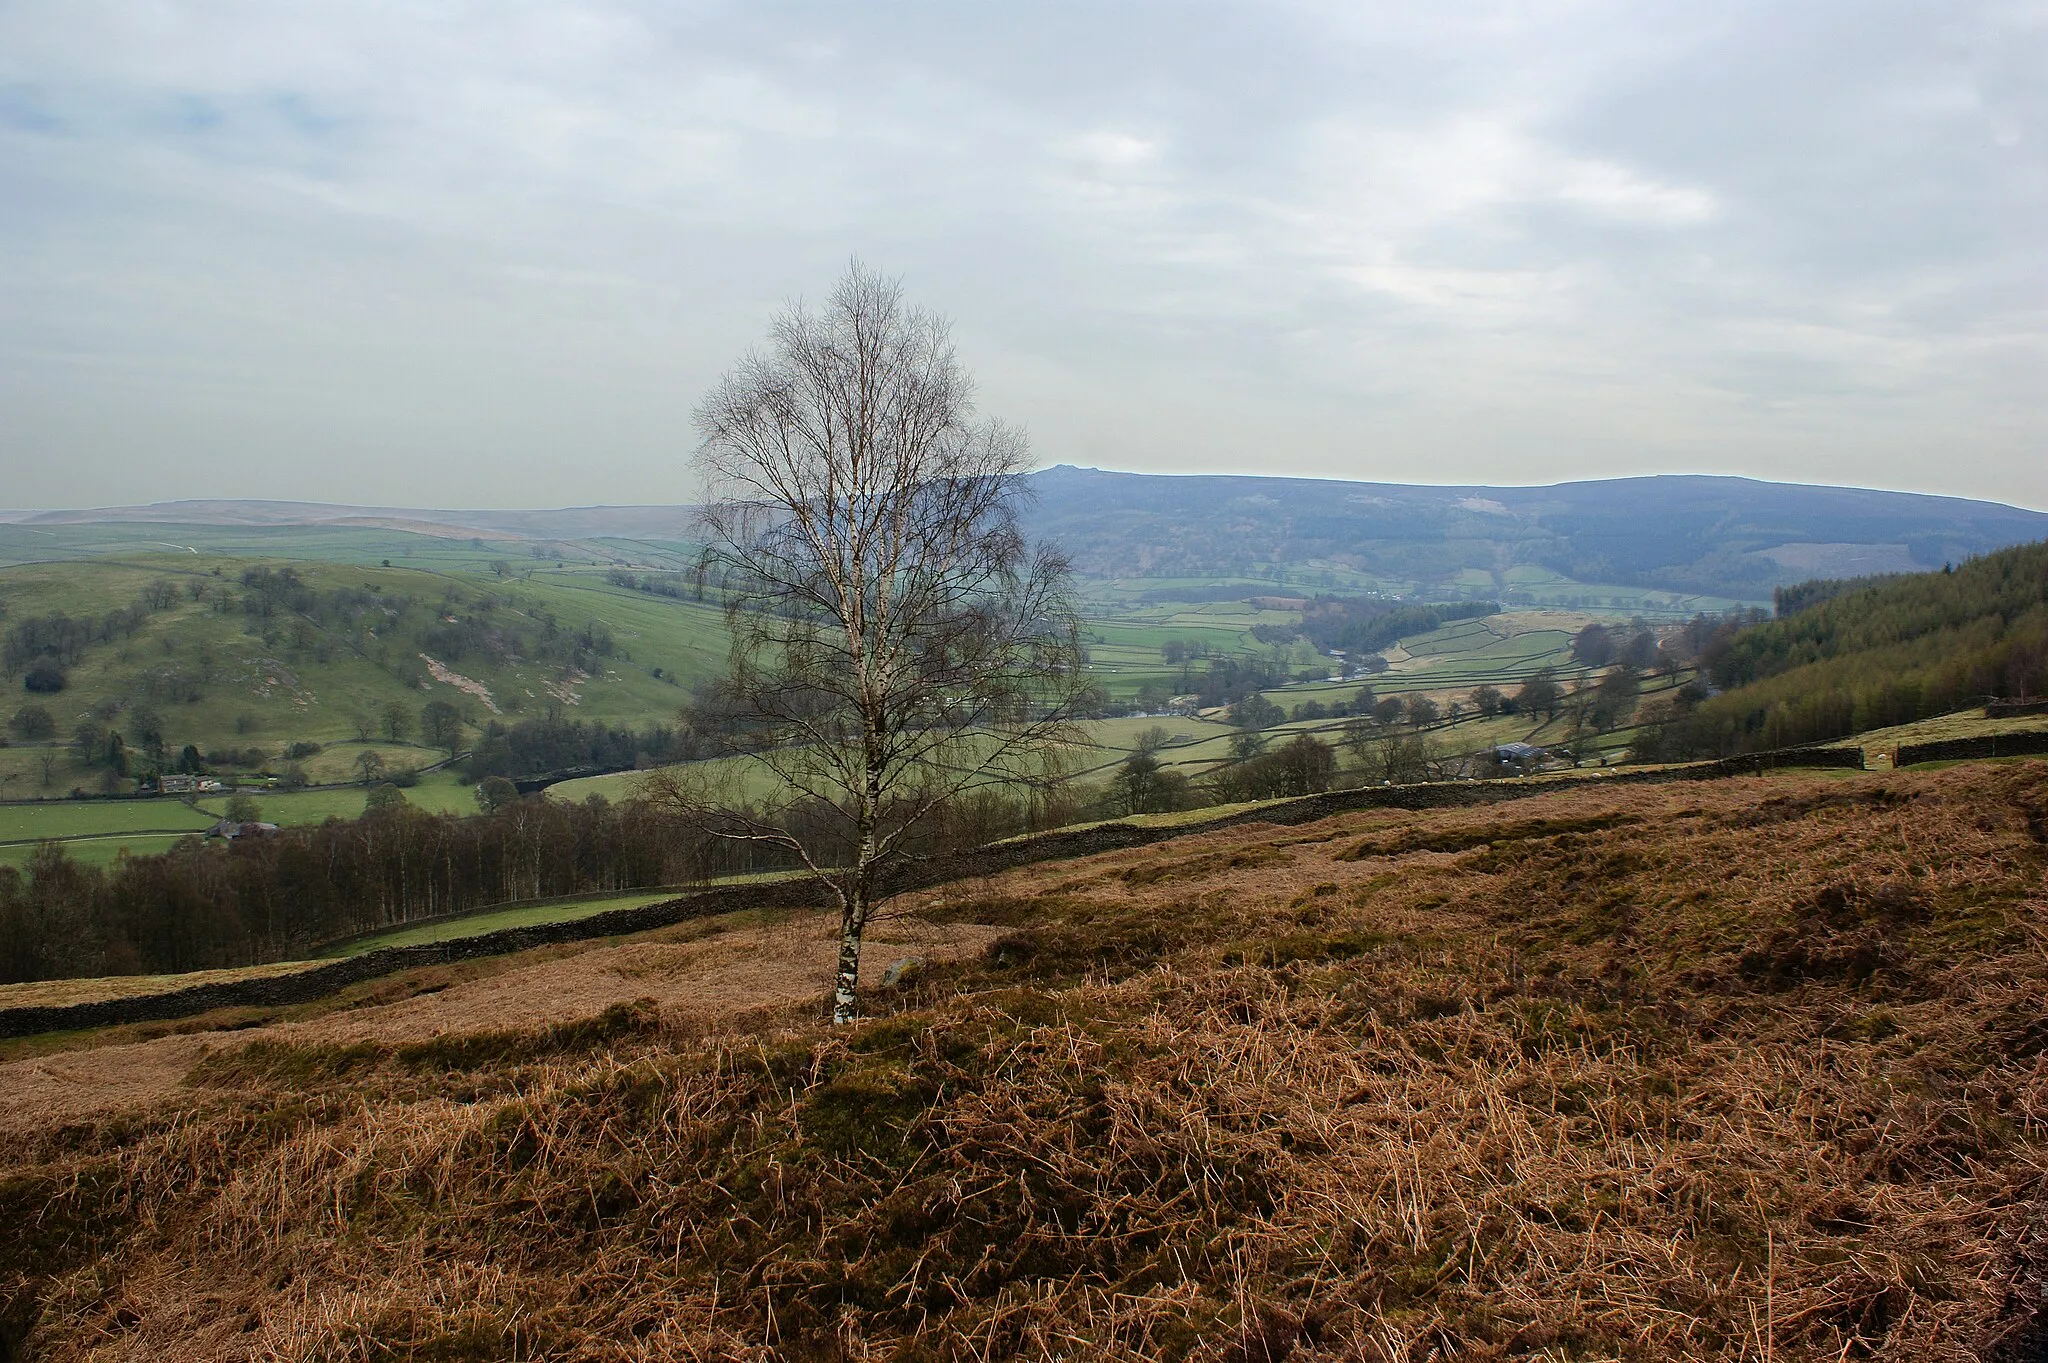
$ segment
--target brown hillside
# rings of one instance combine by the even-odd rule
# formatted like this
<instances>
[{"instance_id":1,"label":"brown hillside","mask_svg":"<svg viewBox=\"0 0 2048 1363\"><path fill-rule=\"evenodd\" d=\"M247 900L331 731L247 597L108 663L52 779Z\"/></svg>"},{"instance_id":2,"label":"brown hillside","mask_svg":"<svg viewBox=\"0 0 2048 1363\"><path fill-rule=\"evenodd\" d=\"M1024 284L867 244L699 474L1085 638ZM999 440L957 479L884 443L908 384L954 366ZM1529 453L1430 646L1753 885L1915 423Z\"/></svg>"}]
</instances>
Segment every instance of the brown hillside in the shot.
<instances>
[{"instance_id":1,"label":"brown hillside","mask_svg":"<svg viewBox=\"0 0 2048 1363\"><path fill-rule=\"evenodd\" d=\"M580 957L517 964L529 1010L507 1026L435 1033L416 1012L329 1036L273 1027L214 1038L177 1087L122 1115L16 1133L0 1193L0 1283L9 1351L40 1358L1159 1359L2040 1358L2048 1347L2048 762L1878 776L1773 778L1671 788L1583 789L1485 809L1352 815L1286 831L1257 826L955 886L911 905L927 924L978 928L986 946L872 1002L885 1016L837 1034L802 1015L691 1009L679 985L590 1016L599 988L549 1021L530 1004Z\"/></svg>"}]
</instances>

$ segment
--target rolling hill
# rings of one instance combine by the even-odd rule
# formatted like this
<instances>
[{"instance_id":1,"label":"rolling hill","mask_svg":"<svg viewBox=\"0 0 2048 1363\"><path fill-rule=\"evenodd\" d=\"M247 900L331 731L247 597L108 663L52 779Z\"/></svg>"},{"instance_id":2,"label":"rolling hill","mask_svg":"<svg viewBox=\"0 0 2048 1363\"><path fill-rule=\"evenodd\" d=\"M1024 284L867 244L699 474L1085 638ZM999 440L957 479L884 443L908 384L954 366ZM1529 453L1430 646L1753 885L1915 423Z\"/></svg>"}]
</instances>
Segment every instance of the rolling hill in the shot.
<instances>
[{"instance_id":1,"label":"rolling hill","mask_svg":"<svg viewBox=\"0 0 2048 1363\"><path fill-rule=\"evenodd\" d=\"M1032 476L1039 501L1030 528L1061 543L1086 572L1111 577L1240 576L1312 586L1357 575L1424 594L1535 601L1528 593L1545 572L1585 584L1614 584L1767 601L1774 586L1810 579L1932 568L2006 546L2048 537L2048 514L1985 502L1894 492L1781 484L1726 477L1658 476L1528 487L1424 486L1233 476L1164 477L1061 466Z\"/></svg>"},{"instance_id":2,"label":"rolling hill","mask_svg":"<svg viewBox=\"0 0 2048 1363\"><path fill-rule=\"evenodd\" d=\"M1277 580L1296 587L1366 588L1436 598L1628 608L1597 592L1576 602L1557 599L1574 586L1647 589L1722 600L1767 601L1774 587L1810 579L1926 569L2048 535L2048 514L1993 503L1919 494L1784 484L1729 477L1662 476L1567 483L1544 487L1435 486L1240 476L1170 476L1111 472L1060 465L1030 476L1037 503L1026 522L1033 533L1060 541L1087 575L1102 579L1186 579L1189 590L1238 576L1249 590L1268 590ZM407 540L477 541L475 551L526 558L537 551L599 562L648 562L650 552L676 552L687 529L688 506L598 506L552 510L427 509L213 499L102 509L0 513L0 561L80 556L118 545L181 543L191 535L151 534L150 527L210 528L214 552L271 552L243 547L294 527L322 527L335 543L307 542L307 554L347 553L345 530L401 537L382 556L407 558ZM446 543L409 547L441 555L457 550Z\"/></svg>"},{"instance_id":3,"label":"rolling hill","mask_svg":"<svg viewBox=\"0 0 2048 1363\"><path fill-rule=\"evenodd\" d=\"M46 733L13 726L13 745L0 750L0 799L109 787L108 768L83 766L82 749L68 749L45 771L38 758L95 722L134 749L147 722L166 756L192 745L228 770L278 763L294 745L349 745L303 759L313 780L343 780L365 738L425 739L417 722L425 706L440 700L460 710L467 735L494 718L507 724L549 713L635 728L672 721L690 683L724 666L725 633L717 608L621 587L596 572L552 569L502 580L487 572L300 559L289 562L162 554L26 565L0 569L0 635L12 694L0 721L37 708L49 715ZM382 752L387 765L414 767L442 755L424 747ZM409 718L394 732L384 718L393 706Z\"/></svg>"}]
</instances>

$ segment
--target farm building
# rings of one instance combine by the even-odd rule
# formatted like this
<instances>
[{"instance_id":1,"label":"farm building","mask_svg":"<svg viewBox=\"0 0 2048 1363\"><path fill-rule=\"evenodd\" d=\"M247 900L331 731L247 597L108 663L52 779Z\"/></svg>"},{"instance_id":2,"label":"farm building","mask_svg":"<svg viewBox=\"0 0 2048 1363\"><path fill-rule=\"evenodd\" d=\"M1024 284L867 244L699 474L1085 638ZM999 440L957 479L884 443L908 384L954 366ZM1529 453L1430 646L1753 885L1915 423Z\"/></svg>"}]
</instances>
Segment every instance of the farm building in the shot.
<instances>
[{"instance_id":1,"label":"farm building","mask_svg":"<svg viewBox=\"0 0 2048 1363\"><path fill-rule=\"evenodd\" d=\"M209 839L218 838L231 841L239 838L264 837L275 835L280 829L276 823L252 821L239 822L223 818L206 830L204 836Z\"/></svg>"},{"instance_id":2,"label":"farm building","mask_svg":"<svg viewBox=\"0 0 2048 1363\"><path fill-rule=\"evenodd\" d=\"M1494 760L1502 766L1526 770L1540 763L1547 755L1544 749L1534 745L1518 741L1496 745L1493 751Z\"/></svg>"}]
</instances>

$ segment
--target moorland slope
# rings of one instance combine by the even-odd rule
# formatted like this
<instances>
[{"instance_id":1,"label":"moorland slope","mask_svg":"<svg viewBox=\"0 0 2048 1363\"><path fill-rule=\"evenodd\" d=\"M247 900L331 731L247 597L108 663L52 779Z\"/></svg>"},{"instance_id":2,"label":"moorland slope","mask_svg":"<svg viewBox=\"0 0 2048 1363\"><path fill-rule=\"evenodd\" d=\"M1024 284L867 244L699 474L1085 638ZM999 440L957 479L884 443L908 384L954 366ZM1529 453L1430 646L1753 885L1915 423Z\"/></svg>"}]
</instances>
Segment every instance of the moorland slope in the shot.
<instances>
[{"instance_id":1,"label":"moorland slope","mask_svg":"<svg viewBox=\"0 0 2048 1363\"><path fill-rule=\"evenodd\" d=\"M1253 826L931 890L901 907L936 930L972 930L980 948L871 997L878 1017L835 1032L802 1001L750 1012L691 1007L689 966L652 955L607 978L567 957L519 962L524 1013L426 1015L452 981L391 1020L204 1033L127 1109L62 1121L60 1106L11 1133L0 1188L0 1308L10 1350L34 1358L1044 1358L1277 1360L1470 1358L2038 1358L2048 1343L2048 892L2048 762L1871 775L1781 776L1677 787L1589 787L1488 809L1357 813L1287 830ZM44 1044L0 1074L69 1067L89 1086L90 1055ZM576 975L558 1017L545 1014L550 969Z\"/></svg>"},{"instance_id":2,"label":"moorland slope","mask_svg":"<svg viewBox=\"0 0 2048 1363\"><path fill-rule=\"evenodd\" d=\"M1932 568L2005 546L2048 537L2048 514L1985 502L1865 489L1800 486L1729 477L1671 476L1611 479L1536 487L1435 486L1240 476L1159 476L1060 466L1034 475L1033 532L1058 540L1085 571L1119 577L1242 574L1271 579L1277 571L1319 564L1421 585L1432 597L1444 592L1520 601L1517 568L1547 570L1582 583L1632 584L1747 599L1768 598L1773 587L1806 579Z\"/></svg>"}]
</instances>

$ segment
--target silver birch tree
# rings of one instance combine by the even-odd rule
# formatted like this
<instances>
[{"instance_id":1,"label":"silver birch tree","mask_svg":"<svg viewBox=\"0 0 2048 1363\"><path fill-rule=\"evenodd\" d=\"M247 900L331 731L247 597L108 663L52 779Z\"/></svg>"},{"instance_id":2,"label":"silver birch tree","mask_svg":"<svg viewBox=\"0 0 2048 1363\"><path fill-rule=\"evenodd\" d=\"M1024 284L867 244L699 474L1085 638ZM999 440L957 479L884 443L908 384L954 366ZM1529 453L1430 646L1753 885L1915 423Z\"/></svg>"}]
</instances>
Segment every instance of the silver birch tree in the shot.
<instances>
[{"instance_id":1,"label":"silver birch tree","mask_svg":"<svg viewBox=\"0 0 2048 1363\"><path fill-rule=\"evenodd\" d=\"M833 994L834 1021L856 1018L861 945L892 867L904 860L913 830L946 803L977 787L1043 780L1073 736L1070 722L1086 690L1068 563L1053 547L1029 545L1017 522L1029 463L1020 431L976 416L971 381L957 361L945 320L905 303L900 285L854 263L819 310L793 304L774 320L769 341L725 375L696 411L704 572L722 587L732 641L729 673L717 697L737 749L770 775L777 792L767 800L733 798L670 779L664 793L717 835L784 846L837 900L841 938Z\"/></svg>"}]
</instances>

